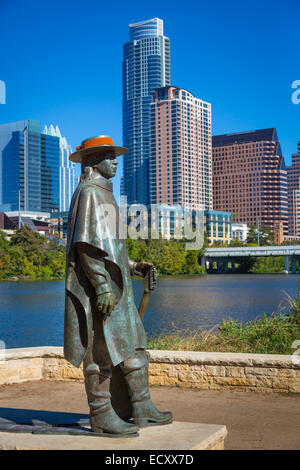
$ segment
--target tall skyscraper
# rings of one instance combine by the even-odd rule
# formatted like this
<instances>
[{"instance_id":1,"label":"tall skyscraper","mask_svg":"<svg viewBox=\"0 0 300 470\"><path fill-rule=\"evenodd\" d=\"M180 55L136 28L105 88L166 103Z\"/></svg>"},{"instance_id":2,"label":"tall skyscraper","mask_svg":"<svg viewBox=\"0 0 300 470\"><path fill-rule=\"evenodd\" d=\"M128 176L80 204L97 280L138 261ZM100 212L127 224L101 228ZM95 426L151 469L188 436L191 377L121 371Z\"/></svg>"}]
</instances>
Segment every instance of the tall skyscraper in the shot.
<instances>
[{"instance_id":1,"label":"tall skyscraper","mask_svg":"<svg viewBox=\"0 0 300 470\"><path fill-rule=\"evenodd\" d=\"M287 181L288 203L289 214L288 233L291 237L292 236L300 237L300 142L298 142L298 153L292 155L292 165L287 167Z\"/></svg>"},{"instance_id":2,"label":"tall skyscraper","mask_svg":"<svg viewBox=\"0 0 300 470\"><path fill-rule=\"evenodd\" d=\"M285 164L277 134L275 128L254 131L214 136L212 140L213 146L213 201L215 210L231 211L234 222L243 222L249 225L256 225L259 217L260 224L270 226L273 230L276 223L282 222L285 235L287 234L288 226L287 185L287 174Z\"/></svg>"},{"instance_id":3,"label":"tall skyscraper","mask_svg":"<svg viewBox=\"0 0 300 470\"><path fill-rule=\"evenodd\" d=\"M64 143L58 135L54 135L57 131L53 132L54 128L46 133L41 133L40 123L31 119L0 125L0 211L14 211L18 210L36 212L51 212L60 210L60 194L64 189L61 180L62 150ZM71 187L68 191L74 190L73 181ZM69 173L72 174L72 168Z\"/></svg>"},{"instance_id":4,"label":"tall skyscraper","mask_svg":"<svg viewBox=\"0 0 300 470\"><path fill-rule=\"evenodd\" d=\"M42 181L41 168L42 164L41 157L41 144L40 123L32 120L24 120L0 125L0 203L3 211L8 210L18 210L20 197L20 208L25 211L42 211L41 194Z\"/></svg>"},{"instance_id":5,"label":"tall skyscraper","mask_svg":"<svg viewBox=\"0 0 300 470\"><path fill-rule=\"evenodd\" d=\"M150 168L150 203L155 204L175 204L189 209L202 210L211 210L213 205L212 196L212 167L211 104L195 97L189 91L172 86L168 86L155 91L151 105L151 135Z\"/></svg>"},{"instance_id":6,"label":"tall skyscraper","mask_svg":"<svg viewBox=\"0 0 300 470\"><path fill-rule=\"evenodd\" d=\"M124 164L122 191L121 195L125 195L129 204L140 203L149 204L149 165L150 143L150 105L154 89L170 85L170 48L169 39L163 35L163 21L157 17L152 19L129 25L130 36L128 42L124 44L123 51L123 145L129 148L129 152L123 160Z\"/></svg>"},{"instance_id":7,"label":"tall skyscraper","mask_svg":"<svg viewBox=\"0 0 300 470\"><path fill-rule=\"evenodd\" d=\"M59 159L59 209L61 212L65 212L69 210L70 201L75 190L77 183L77 179L75 175L75 165L68 158L72 150L71 146L67 142L66 138L62 136L58 126L55 127L51 124L49 127L45 126L43 132L44 135L54 136L59 138L59 150L60 154Z\"/></svg>"}]
</instances>

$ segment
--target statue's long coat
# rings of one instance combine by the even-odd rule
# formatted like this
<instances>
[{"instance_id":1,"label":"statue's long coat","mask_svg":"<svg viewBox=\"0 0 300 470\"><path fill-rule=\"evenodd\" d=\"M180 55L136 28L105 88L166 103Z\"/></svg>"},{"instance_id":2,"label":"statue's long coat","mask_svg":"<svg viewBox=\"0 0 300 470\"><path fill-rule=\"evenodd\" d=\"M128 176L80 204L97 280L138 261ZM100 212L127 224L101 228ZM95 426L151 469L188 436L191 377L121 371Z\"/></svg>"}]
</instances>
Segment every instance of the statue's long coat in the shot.
<instances>
[{"instance_id":1,"label":"statue's long coat","mask_svg":"<svg viewBox=\"0 0 300 470\"><path fill-rule=\"evenodd\" d=\"M118 208L112 192L112 183L101 176L96 179L89 179L81 181L74 194L70 205L68 225L66 291L64 337L64 352L65 358L78 368L85 356L93 328L93 314L101 315L101 312L95 311L95 293L81 266L78 251L86 244L96 248L101 263L105 265L105 272L109 273L113 291L117 297L118 302L110 317L102 322L103 336L110 358L114 366L118 364L134 354L136 348L146 348L145 332L136 308L133 293L125 239L119 239L119 215ZM104 215L103 210L105 204L109 204L114 207L116 215L116 222L115 231Z\"/></svg>"}]
</instances>

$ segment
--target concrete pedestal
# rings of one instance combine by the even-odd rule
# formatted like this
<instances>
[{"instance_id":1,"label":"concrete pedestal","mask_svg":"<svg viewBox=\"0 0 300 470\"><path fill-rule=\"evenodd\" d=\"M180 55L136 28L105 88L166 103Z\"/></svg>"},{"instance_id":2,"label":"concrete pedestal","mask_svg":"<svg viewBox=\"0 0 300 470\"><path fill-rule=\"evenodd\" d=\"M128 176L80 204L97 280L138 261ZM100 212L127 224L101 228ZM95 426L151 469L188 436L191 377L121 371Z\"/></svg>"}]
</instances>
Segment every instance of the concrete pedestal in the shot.
<instances>
[{"instance_id":1,"label":"concrete pedestal","mask_svg":"<svg viewBox=\"0 0 300 470\"><path fill-rule=\"evenodd\" d=\"M197 423L177 422L173 422L172 424L163 426L154 426L140 429L140 433L139 437L129 438L107 438L92 436L56 435L42 435L26 433L0 432L0 450L108 450L106 451L129 450L224 450L224 440L227 434L226 426L221 425L201 424Z\"/></svg>"}]
</instances>

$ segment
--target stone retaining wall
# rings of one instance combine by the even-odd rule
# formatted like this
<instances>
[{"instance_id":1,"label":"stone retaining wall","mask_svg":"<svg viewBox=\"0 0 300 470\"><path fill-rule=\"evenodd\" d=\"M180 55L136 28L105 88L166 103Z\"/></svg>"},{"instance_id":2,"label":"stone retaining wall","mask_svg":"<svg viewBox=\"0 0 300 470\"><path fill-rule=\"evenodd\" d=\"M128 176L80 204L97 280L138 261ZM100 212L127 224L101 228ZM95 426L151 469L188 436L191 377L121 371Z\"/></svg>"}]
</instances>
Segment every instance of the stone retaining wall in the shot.
<instances>
[{"instance_id":1,"label":"stone retaining wall","mask_svg":"<svg viewBox=\"0 0 300 470\"><path fill-rule=\"evenodd\" d=\"M149 380L151 385L174 386L209 390L232 390L266 392L300 393L300 364L294 364L289 355L274 355L231 353L190 352L180 351L163 351L151 350L150 355ZM45 379L50 380L83 380L82 368L76 369L63 358L63 349L58 347L38 347L36 348L12 349L5 351L5 358L0 357L0 385L28 381Z\"/></svg>"}]
</instances>

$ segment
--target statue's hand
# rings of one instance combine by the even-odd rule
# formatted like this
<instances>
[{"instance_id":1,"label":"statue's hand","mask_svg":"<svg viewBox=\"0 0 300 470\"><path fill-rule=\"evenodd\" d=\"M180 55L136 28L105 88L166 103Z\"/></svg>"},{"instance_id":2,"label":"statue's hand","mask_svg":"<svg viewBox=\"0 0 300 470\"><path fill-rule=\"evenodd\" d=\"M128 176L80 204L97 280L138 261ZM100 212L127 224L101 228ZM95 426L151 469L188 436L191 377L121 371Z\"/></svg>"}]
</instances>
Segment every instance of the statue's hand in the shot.
<instances>
[{"instance_id":1,"label":"statue's hand","mask_svg":"<svg viewBox=\"0 0 300 470\"><path fill-rule=\"evenodd\" d=\"M98 295L96 302L97 307L99 311L103 314L104 318L104 320L111 314L115 307L116 303L116 296L111 292L107 293L105 293Z\"/></svg>"},{"instance_id":2,"label":"statue's hand","mask_svg":"<svg viewBox=\"0 0 300 470\"><path fill-rule=\"evenodd\" d=\"M140 262L138 262L135 267L135 272L136 272L142 276L145 277L150 267L153 266L153 263L142 261Z\"/></svg>"}]
</instances>

